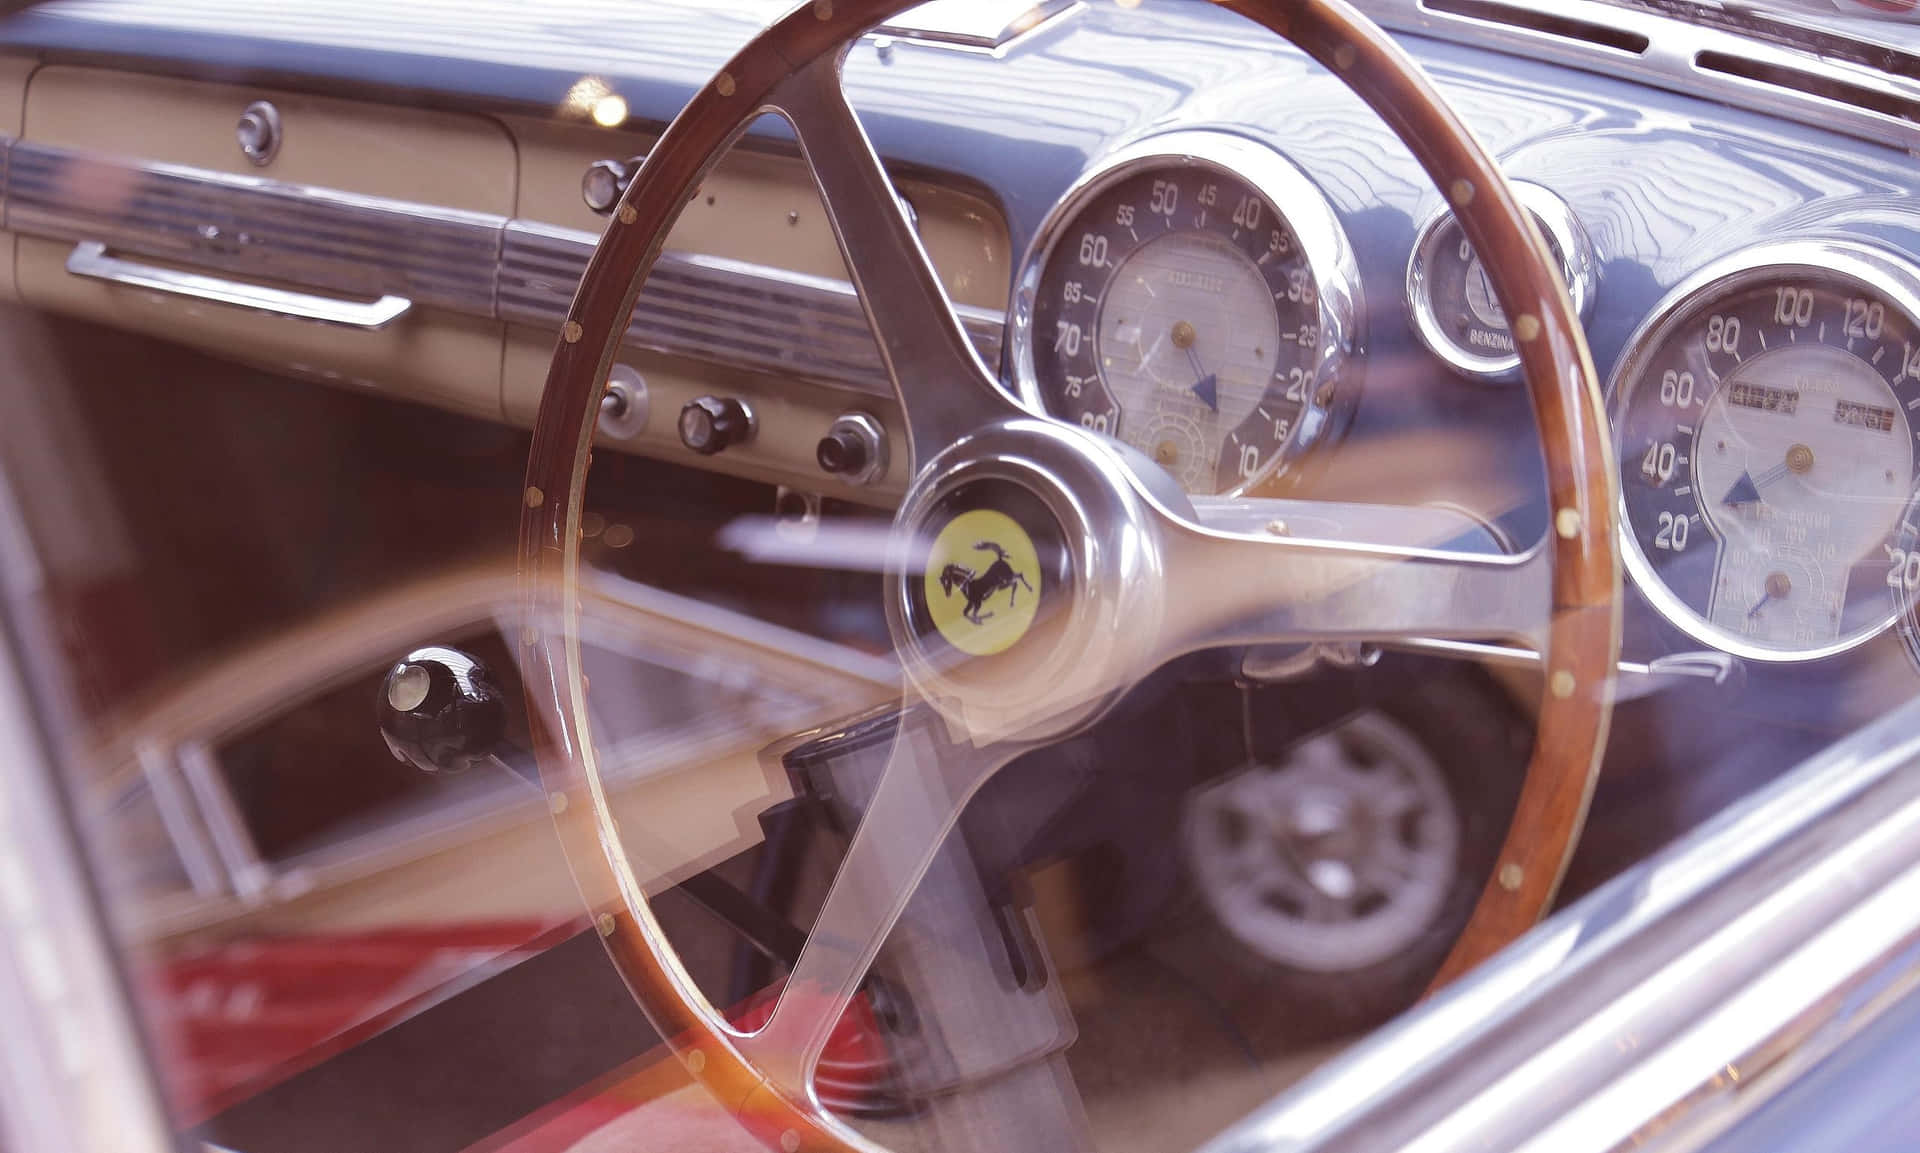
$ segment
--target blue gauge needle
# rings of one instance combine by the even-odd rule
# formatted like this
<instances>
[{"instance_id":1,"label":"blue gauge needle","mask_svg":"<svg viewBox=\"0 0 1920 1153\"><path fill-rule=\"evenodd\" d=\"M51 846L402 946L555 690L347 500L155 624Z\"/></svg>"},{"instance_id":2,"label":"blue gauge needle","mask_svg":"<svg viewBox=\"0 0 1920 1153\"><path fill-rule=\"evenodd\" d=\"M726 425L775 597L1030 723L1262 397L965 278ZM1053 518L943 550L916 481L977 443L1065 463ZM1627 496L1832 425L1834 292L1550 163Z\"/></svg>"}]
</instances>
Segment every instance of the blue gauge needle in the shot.
<instances>
[{"instance_id":1,"label":"blue gauge needle","mask_svg":"<svg viewBox=\"0 0 1920 1153\"><path fill-rule=\"evenodd\" d=\"M1198 379L1190 389L1211 411L1217 413L1219 409L1217 379L1215 375L1206 372L1194 348L1189 343L1185 348L1189 361Z\"/></svg>"},{"instance_id":2,"label":"blue gauge needle","mask_svg":"<svg viewBox=\"0 0 1920 1153\"><path fill-rule=\"evenodd\" d=\"M1804 474L1812 468L1813 458L1812 450L1802 444L1794 444L1787 452L1783 461L1763 471L1756 476L1744 470L1722 498L1722 504L1732 507L1748 504L1760 503L1763 499L1760 490L1789 473Z\"/></svg>"},{"instance_id":3,"label":"blue gauge needle","mask_svg":"<svg viewBox=\"0 0 1920 1153\"><path fill-rule=\"evenodd\" d=\"M1728 506L1738 506L1748 504L1759 503L1762 499L1758 489L1758 482L1745 470L1733 484L1722 499L1721 503Z\"/></svg>"}]
</instances>

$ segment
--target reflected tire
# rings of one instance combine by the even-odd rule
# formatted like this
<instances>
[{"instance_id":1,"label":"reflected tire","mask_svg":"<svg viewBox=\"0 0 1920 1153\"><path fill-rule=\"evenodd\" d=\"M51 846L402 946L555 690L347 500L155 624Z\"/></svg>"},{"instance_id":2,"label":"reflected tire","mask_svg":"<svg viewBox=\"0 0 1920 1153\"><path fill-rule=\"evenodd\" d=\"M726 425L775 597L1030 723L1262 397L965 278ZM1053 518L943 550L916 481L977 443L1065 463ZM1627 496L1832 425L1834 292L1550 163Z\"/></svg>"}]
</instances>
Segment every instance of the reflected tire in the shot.
<instances>
[{"instance_id":1,"label":"reflected tire","mask_svg":"<svg viewBox=\"0 0 1920 1153\"><path fill-rule=\"evenodd\" d=\"M1371 1027L1411 1005L1422 994L1470 919L1512 815L1533 735L1508 695L1491 680L1474 673L1426 680L1268 758L1208 783L1190 795L1181 830L1183 885L1190 898L1149 947L1158 959L1214 993L1262 1052ZM1399 842L1399 884L1379 864L1381 842ZM1237 837L1241 848L1239 874L1221 865ZM1263 824L1254 819L1261 795L1270 803ZM1359 810L1335 814L1344 803Z\"/></svg>"}]
</instances>

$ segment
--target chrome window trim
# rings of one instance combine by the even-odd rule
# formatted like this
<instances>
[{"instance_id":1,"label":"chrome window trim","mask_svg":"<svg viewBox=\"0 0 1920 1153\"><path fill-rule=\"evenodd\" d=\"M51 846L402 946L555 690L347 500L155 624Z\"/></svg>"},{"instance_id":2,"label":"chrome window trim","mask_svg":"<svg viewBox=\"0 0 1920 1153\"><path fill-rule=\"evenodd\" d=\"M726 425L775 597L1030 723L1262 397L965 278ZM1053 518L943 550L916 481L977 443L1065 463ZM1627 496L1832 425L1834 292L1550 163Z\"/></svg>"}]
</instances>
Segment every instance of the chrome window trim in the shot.
<instances>
[{"instance_id":1,"label":"chrome window trim","mask_svg":"<svg viewBox=\"0 0 1920 1153\"><path fill-rule=\"evenodd\" d=\"M1841 741L1551 919L1457 984L1348 1051L1205 1146L1204 1153L1292 1153L1373 1148L1590 1153L1623 1149L1694 1150L1864 1028L1920 981L1920 704L1914 701Z\"/></svg>"},{"instance_id":2,"label":"chrome window trim","mask_svg":"<svg viewBox=\"0 0 1920 1153\"><path fill-rule=\"evenodd\" d=\"M176 1148L156 1078L87 858L61 792L56 749L61 741L59 687L42 682L37 701L26 684L30 669L54 667L51 640L37 626L45 592L42 575L5 476L0 474L0 778L0 1001L0 1019L7 1025L8 1039L0 1048L0 1145L13 1150L59 1149L73 1153L168 1153Z\"/></svg>"},{"instance_id":3,"label":"chrome window trim","mask_svg":"<svg viewBox=\"0 0 1920 1153\"><path fill-rule=\"evenodd\" d=\"M219 274L366 298L399 297L459 314L558 331L598 238L592 233L534 222L182 166L148 163L11 139L0 140L0 219L8 232L86 245ZM879 398L894 394L851 283L714 256L670 251L661 257L641 297L626 342L631 347L798 378ZM1004 321L997 310L959 307L963 325L988 364L999 364ZM120 190L109 204L73 191L98 186Z\"/></svg>"},{"instance_id":4,"label":"chrome window trim","mask_svg":"<svg viewBox=\"0 0 1920 1153\"><path fill-rule=\"evenodd\" d=\"M1920 124L1852 103L1700 66L1702 54L1717 54L1850 87L1920 108L1920 82L1857 64L1766 42L1723 28L1691 23L1664 15L1593 0L1490 0L1489 9L1511 8L1626 32L1645 39L1647 48L1635 52L1486 17L1441 11L1422 0L1356 0L1356 6L1386 28L1480 48L1489 48L1635 82L1692 97L1708 99L1920 153Z\"/></svg>"}]
</instances>

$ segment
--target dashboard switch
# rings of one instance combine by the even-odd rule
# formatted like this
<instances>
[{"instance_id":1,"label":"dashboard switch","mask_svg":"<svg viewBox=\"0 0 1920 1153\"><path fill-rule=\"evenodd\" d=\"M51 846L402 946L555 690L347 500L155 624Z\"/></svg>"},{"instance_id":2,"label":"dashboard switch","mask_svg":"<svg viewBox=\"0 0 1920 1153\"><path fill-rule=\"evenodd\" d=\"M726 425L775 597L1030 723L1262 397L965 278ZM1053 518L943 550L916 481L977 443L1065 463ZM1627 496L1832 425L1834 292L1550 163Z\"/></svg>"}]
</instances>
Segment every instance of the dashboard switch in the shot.
<instances>
[{"instance_id":1,"label":"dashboard switch","mask_svg":"<svg viewBox=\"0 0 1920 1153\"><path fill-rule=\"evenodd\" d=\"M602 397L598 426L603 435L621 440L629 440L641 434L646 428L650 414L650 398L647 383L637 370L626 364L617 364L612 368L606 390Z\"/></svg>"},{"instance_id":2,"label":"dashboard switch","mask_svg":"<svg viewBox=\"0 0 1920 1153\"><path fill-rule=\"evenodd\" d=\"M867 485L875 482L885 474L888 456L885 432L876 419L866 414L855 412L841 415L817 444L816 460L822 470L855 485Z\"/></svg>"},{"instance_id":3,"label":"dashboard switch","mask_svg":"<svg viewBox=\"0 0 1920 1153\"><path fill-rule=\"evenodd\" d=\"M236 140L243 154L256 166L266 166L274 160L281 143L282 131L280 114L275 106L267 101L255 101L243 111L236 128Z\"/></svg>"},{"instance_id":4,"label":"dashboard switch","mask_svg":"<svg viewBox=\"0 0 1920 1153\"><path fill-rule=\"evenodd\" d=\"M581 183L581 198L590 210L601 215L608 215L618 203L644 160L644 156L636 156L625 160L603 159L592 162L584 172Z\"/></svg>"},{"instance_id":5,"label":"dashboard switch","mask_svg":"<svg viewBox=\"0 0 1920 1153\"><path fill-rule=\"evenodd\" d=\"M715 455L734 445L750 440L755 430L754 417L745 404L732 397L703 396L688 402L681 410L678 425L681 440L688 449L700 455Z\"/></svg>"}]
</instances>

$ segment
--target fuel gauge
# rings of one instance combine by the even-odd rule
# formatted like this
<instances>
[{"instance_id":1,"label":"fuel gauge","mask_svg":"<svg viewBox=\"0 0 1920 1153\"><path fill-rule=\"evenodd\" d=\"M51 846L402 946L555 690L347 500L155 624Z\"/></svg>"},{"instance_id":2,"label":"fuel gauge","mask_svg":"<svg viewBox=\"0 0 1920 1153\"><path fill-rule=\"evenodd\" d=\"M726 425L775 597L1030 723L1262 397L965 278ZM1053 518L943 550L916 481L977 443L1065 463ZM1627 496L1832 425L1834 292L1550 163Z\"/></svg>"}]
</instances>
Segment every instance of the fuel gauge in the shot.
<instances>
[{"instance_id":1,"label":"fuel gauge","mask_svg":"<svg viewBox=\"0 0 1920 1153\"><path fill-rule=\"evenodd\" d=\"M1455 217L1444 209L1424 226L1415 245L1408 269L1408 296L1416 330L1429 349L1463 375L1488 380L1512 379L1519 362L1504 313L1494 294L1490 278ZM1591 308L1596 287L1597 261L1590 241L1569 206L1549 189L1528 182L1513 182L1517 197L1532 215L1560 269L1578 313L1584 321Z\"/></svg>"}]
</instances>

